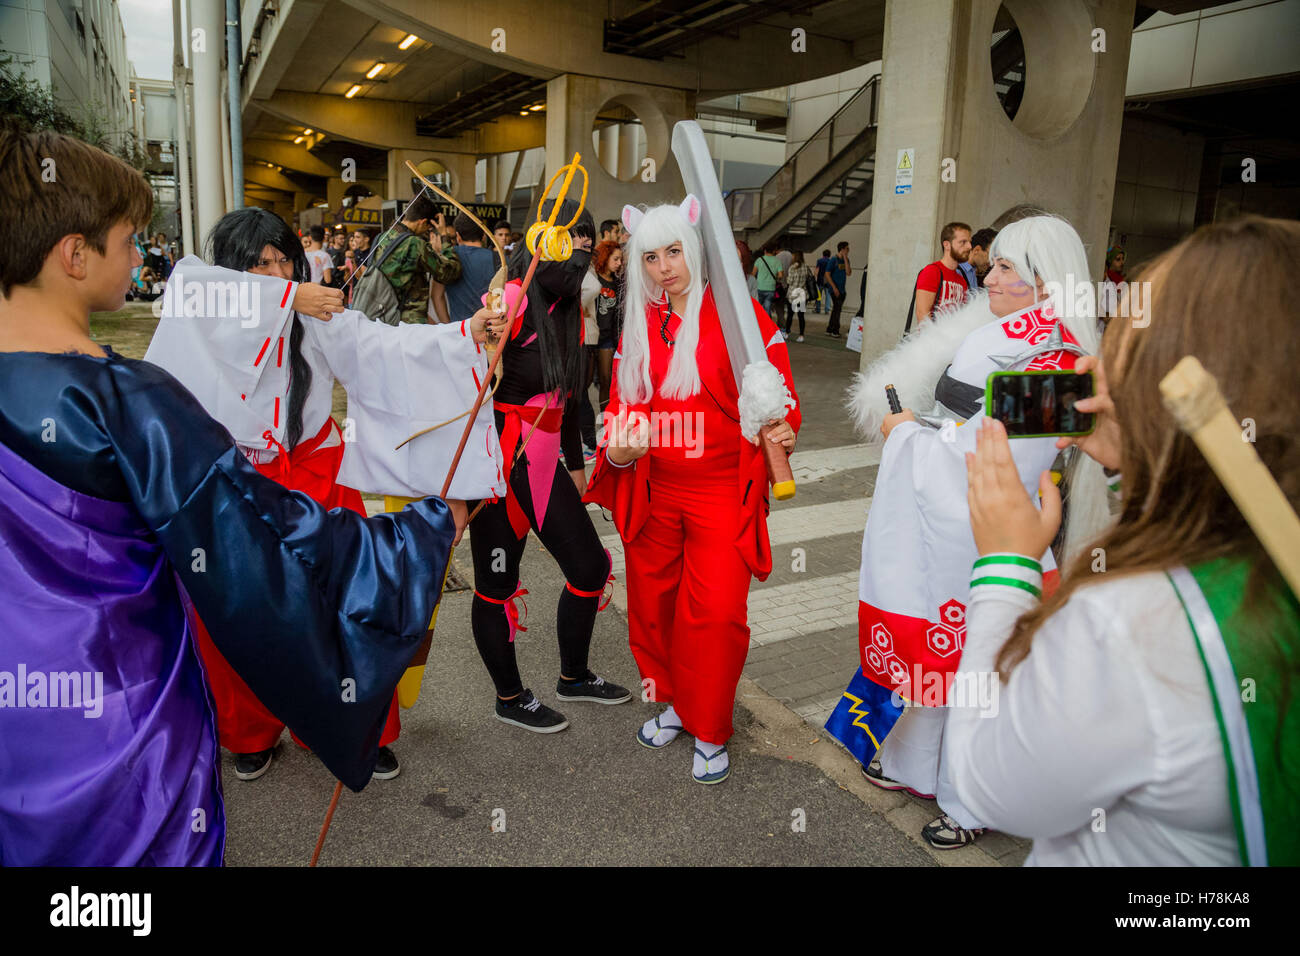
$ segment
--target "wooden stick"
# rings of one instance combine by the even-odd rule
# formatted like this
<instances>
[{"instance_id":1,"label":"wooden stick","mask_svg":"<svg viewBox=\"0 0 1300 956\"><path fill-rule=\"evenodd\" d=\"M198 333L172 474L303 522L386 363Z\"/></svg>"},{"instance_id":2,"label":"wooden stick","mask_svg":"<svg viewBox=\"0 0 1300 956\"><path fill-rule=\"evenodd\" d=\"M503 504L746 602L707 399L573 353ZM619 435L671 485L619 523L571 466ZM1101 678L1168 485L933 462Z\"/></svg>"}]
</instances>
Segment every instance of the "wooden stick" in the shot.
<instances>
[{"instance_id":1,"label":"wooden stick","mask_svg":"<svg viewBox=\"0 0 1300 956\"><path fill-rule=\"evenodd\" d=\"M765 425L760 429L759 440L765 459L773 496L778 500L787 500L794 497L796 488L785 447L781 444L770 441L768 437L774 425Z\"/></svg>"},{"instance_id":2,"label":"wooden stick","mask_svg":"<svg viewBox=\"0 0 1300 956\"><path fill-rule=\"evenodd\" d=\"M326 838L331 822L342 792L342 781L337 781L336 785L313 853L309 863L309 867L316 866Z\"/></svg>"},{"instance_id":3,"label":"wooden stick","mask_svg":"<svg viewBox=\"0 0 1300 956\"><path fill-rule=\"evenodd\" d=\"M1159 387L1166 407L1176 419L1180 428L1192 438L1294 593L1300 594L1300 520L1251 443L1245 440L1241 426L1227 405L1217 382L1195 357L1184 357L1162 380Z\"/></svg>"}]
</instances>

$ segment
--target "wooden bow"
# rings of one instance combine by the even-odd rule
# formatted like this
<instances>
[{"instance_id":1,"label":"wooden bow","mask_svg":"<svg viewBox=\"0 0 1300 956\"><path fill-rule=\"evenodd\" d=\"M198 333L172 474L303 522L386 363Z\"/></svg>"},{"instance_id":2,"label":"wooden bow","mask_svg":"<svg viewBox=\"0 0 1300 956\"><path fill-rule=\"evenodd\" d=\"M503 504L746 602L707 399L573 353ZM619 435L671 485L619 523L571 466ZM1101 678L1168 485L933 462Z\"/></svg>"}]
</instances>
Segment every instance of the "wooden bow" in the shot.
<instances>
[{"instance_id":1,"label":"wooden bow","mask_svg":"<svg viewBox=\"0 0 1300 956\"><path fill-rule=\"evenodd\" d=\"M489 283L488 307L499 307L508 275L508 264L505 250L491 229L468 208L423 175L413 163L407 160L405 164L412 173L422 184L464 213L476 224L491 241L497 253L500 265ZM494 338L490 336L486 346L490 356L496 349ZM498 363L494 375L498 383L503 371L502 366Z\"/></svg>"}]
</instances>

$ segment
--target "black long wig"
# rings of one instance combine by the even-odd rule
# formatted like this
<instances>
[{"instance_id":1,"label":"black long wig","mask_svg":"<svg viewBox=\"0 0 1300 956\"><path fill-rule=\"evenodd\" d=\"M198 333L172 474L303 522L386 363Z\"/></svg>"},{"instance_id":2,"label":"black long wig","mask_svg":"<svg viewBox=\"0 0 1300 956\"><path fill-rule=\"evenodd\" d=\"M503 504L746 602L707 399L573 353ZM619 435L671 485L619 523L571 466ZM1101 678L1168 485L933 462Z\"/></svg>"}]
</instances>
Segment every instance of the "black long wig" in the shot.
<instances>
[{"instance_id":1,"label":"black long wig","mask_svg":"<svg viewBox=\"0 0 1300 956\"><path fill-rule=\"evenodd\" d=\"M583 327L581 313L581 285L590 264L591 252L575 249L568 260L557 262L539 261L528 294L528 318L538 337L544 385L547 391L558 389L575 396L581 392L584 374ZM522 240L515 246L509 264L509 279L522 279L533 257ZM569 231L572 237L595 238L594 220L585 208ZM578 207L575 201L565 199L556 220L561 226L573 218ZM542 219L548 218L555 200L547 200L541 212Z\"/></svg>"},{"instance_id":2,"label":"black long wig","mask_svg":"<svg viewBox=\"0 0 1300 956\"><path fill-rule=\"evenodd\" d=\"M206 244L206 257L214 265L245 272L256 267L265 246L269 245L281 252L293 265L293 281L300 283L310 279L310 269L300 239L281 218L268 210L257 207L247 207L224 215L210 231ZM290 350L290 384L284 446L291 450L301 441L303 429L302 413L312 380L311 368L302 352L303 324L296 313L291 317Z\"/></svg>"}]
</instances>

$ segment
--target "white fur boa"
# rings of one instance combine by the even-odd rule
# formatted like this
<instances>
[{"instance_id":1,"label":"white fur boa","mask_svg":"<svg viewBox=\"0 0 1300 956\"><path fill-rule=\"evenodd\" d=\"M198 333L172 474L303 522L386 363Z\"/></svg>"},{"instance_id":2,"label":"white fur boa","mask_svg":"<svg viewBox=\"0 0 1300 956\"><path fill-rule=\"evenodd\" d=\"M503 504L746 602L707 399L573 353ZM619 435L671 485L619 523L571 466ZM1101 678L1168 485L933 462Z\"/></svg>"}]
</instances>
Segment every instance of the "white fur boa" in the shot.
<instances>
[{"instance_id":1,"label":"white fur boa","mask_svg":"<svg viewBox=\"0 0 1300 956\"><path fill-rule=\"evenodd\" d=\"M779 370L770 362L764 360L750 363L744 369L738 406L742 435L751 442L768 421L784 419L788 409L795 407L796 401L791 395Z\"/></svg>"},{"instance_id":2,"label":"white fur boa","mask_svg":"<svg viewBox=\"0 0 1300 956\"><path fill-rule=\"evenodd\" d=\"M903 406L924 414L935 406L935 387L960 346L971 332L997 319L989 310L987 293L979 292L958 307L937 311L899 344L876 360L863 372L856 373L848 391L847 407L858 431L869 442L881 442L880 425L890 411L885 391L887 385L894 385Z\"/></svg>"}]
</instances>

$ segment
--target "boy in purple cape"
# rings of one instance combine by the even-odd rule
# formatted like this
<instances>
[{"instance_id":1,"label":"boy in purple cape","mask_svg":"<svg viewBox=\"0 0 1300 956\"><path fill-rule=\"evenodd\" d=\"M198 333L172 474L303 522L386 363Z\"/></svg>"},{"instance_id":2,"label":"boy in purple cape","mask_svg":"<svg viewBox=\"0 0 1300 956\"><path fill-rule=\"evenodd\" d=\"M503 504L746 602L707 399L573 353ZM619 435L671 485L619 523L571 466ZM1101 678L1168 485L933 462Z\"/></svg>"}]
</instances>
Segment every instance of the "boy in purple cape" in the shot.
<instances>
[{"instance_id":1,"label":"boy in purple cape","mask_svg":"<svg viewBox=\"0 0 1300 956\"><path fill-rule=\"evenodd\" d=\"M218 865L223 859L225 829L214 718L182 604L182 585L221 652L262 701L306 742L338 778L357 791L370 779L393 691L428 626L456 530L449 509L436 497L416 502L400 513L366 519L347 509L330 511L255 472L223 428L165 371L95 344L89 333L90 312L120 309L140 257L131 237L150 220L152 196L141 174L97 149L55 133L26 133L0 127L0 167L6 171L0 221L24 226L0 231L0 582L0 865Z\"/></svg>"}]
</instances>

